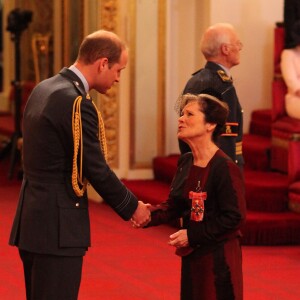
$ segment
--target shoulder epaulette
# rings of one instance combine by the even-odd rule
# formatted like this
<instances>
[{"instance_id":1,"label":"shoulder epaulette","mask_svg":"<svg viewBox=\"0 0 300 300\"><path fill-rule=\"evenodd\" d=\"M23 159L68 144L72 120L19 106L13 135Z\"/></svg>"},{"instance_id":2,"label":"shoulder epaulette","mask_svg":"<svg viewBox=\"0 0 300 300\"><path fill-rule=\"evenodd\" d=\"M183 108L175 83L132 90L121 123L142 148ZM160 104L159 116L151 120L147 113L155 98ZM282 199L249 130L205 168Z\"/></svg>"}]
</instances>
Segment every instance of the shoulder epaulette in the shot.
<instances>
[{"instance_id":1,"label":"shoulder epaulette","mask_svg":"<svg viewBox=\"0 0 300 300\"><path fill-rule=\"evenodd\" d=\"M204 69L202 68L196 71L197 72L192 73L192 77L193 76L202 71Z\"/></svg>"},{"instance_id":2,"label":"shoulder epaulette","mask_svg":"<svg viewBox=\"0 0 300 300\"><path fill-rule=\"evenodd\" d=\"M78 81L74 80L73 83L75 87L82 96L86 94L85 90L84 89L80 84ZM89 96L88 95L87 93L86 100L90 100Z\"/></svg>"},{"instance_id":3,"label":"shoulder epaulette","mask_svg":"<svg viewBox=\"0 0 300 300\"><path fill-rule=\"evenodd\" d=\"M222 80L222 81L227 82L232 82L232 78L227 75L225 71L221 70L218 70L217 73Z\"/></svg>"}]
</instances>

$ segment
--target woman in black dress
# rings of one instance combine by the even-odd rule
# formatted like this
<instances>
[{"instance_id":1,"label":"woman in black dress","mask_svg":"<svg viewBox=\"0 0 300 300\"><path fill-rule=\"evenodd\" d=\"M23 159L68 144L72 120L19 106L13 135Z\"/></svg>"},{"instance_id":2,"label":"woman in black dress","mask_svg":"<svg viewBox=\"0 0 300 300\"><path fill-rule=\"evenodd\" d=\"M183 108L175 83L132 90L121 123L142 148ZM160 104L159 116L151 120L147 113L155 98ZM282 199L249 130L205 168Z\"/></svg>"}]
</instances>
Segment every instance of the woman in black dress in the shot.
<instances>
[{"instance_id":1,"label":"woman in black dress","mask_svg":"<svg viewBox=\"0 0 300 300\"><path fill-rule=\"evenodd\" d=\"M179 158L177 171L172 183L168 200L159 206L151 207L152 213L152 219L148 226L153 226L168 222L173 219L181 218L182 228L170 236L169 244L176 248L176 254L182 256L181 285L181 300L212 300L216 299L233 300L239 300L243 298L242 257L240 242L241 234L239 230L245 219L246 210L243 177L238 167L217 145L217 138L224 128L228 112L227 104L208 94L201 94L197 95L187 94L182 96L180 110L181 114L178 125L178 138L186 142L192 150Z\"/></svg>"}]
</instances>

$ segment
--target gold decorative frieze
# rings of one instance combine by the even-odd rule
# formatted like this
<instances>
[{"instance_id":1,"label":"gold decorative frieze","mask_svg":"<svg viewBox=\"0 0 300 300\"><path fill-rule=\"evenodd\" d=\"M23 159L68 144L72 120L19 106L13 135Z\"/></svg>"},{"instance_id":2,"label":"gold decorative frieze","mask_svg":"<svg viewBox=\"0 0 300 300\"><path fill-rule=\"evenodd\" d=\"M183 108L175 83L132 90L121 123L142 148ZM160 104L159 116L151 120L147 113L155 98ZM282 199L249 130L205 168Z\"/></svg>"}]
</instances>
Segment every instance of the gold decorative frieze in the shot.
<instances>
[{"instance_id":1,"label":"gold decorative frieze","mask_svg":"<svg viewBox=\"0 0 300 300\"><path fill-rule=\"evenodd\" d=\"M36 83L38 83L43 80L47 78L51 75L49 71L50 67L49 61L49 47L51 34L49 32L48 34L34 33L32 37L32 46L33 58L35 74Z\"/></svg>"},{"instance_id":2,"label":"gold decorative frieze","mask_svg":"<svg viewBox=\"0 0 300 300\"><path fill-rule=\"evenodd\" d=\"M119 115L119 101L118 99L119 95L118 86L113 86L106 94L100 96L100 110L101 110L105 126L107 143L108 151L108 161L111 167L118 167L118 137L119 121L118 123ZM101 0L100 16L101 24L101 29L109 30L118 34L118 0Z\"/></svg>"}]
</instances>

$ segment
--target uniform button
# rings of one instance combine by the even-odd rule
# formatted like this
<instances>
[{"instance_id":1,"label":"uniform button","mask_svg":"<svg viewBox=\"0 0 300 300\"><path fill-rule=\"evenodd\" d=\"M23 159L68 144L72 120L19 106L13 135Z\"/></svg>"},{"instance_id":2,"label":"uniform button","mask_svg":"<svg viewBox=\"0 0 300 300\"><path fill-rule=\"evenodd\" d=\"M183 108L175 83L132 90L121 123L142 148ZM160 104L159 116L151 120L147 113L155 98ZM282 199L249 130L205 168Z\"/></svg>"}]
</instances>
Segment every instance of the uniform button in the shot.
<instances>
[{"instance_id":1,"label":"uniform button","mask_svg":"<svg viewBox=\"0 0 300 300\"><path fill-rule=\"evenodd\" d=\"M75 207L79 207L79 203L74 204L77 206Z\"/></svg>"},{"instance_id":2,"label":"uniform button","mask_svg":"<svg viewBox=\"0 0 300 300\"><path fill-rule=\"evenodd\" d=\"M235 160L236 165L238 162L238 160Z\"/></svg>"}]
</instances>

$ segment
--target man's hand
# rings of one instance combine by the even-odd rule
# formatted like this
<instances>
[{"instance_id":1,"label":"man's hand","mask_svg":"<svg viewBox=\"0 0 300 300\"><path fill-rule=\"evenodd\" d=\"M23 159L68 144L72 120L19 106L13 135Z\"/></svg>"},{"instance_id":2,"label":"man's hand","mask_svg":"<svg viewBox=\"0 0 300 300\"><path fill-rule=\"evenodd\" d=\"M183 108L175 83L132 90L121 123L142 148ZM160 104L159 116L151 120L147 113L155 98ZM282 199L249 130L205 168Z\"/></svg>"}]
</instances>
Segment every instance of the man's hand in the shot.
<instances>
[{"instance_id":1,"label":"man's hand","mask_svg":"<svg viewBox=\"0 0 300 300\"><path fill-rule=\"evenodd\" d=\"M145 204L141 201L138 201L138 206L136 210L132 216L131 220L132 224L133 227L137 228L146 226L151 220L151 213L149 209L150 205L151 204Z\"/></svg>"}]
</instances>

